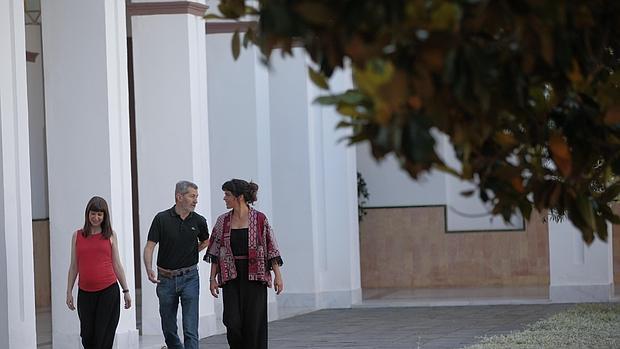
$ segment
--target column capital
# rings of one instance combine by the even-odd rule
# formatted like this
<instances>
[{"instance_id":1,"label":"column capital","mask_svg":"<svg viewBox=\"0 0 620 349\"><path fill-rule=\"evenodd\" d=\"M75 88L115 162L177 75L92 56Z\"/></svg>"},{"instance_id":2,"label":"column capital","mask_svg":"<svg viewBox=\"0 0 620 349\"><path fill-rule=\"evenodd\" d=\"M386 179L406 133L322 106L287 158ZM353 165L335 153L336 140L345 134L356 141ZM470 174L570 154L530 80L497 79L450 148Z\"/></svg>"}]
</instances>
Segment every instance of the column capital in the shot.
<instances>
[{"instance_id":1,"label":"column capital","mask_svg":"<svg viewBox=\"0 0 620 349\"><path fill-rule=\"evenodd\" d=\"M235 31L246 32L250 28L256 30L258 26L258 22L254 21L220 21L216 22L212 21L208 21L206 24L206 34L230 33L234 33Z\"/></svg>"},{"instance_id":2,"label":"column capital","mask_svg":"<svg viewBox=\"0 0 620 349\"><path fill-rule=\"evenodd\" d=\"M208 8L208 6L201 3L189 1L172 1L168 2L150 2L128 3L127 5L127 16L147 16L154 15L177 14L190 14L202 17Z\"/></svg>"}]
</instances>

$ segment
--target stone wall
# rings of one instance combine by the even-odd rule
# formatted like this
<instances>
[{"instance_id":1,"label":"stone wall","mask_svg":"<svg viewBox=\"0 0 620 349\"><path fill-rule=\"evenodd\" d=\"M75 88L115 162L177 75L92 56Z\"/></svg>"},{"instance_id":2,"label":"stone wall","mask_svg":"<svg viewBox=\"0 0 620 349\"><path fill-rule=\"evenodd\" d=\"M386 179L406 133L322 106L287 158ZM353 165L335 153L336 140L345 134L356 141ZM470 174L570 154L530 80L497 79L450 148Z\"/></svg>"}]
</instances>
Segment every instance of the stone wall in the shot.
<instances>
[{"instance_id":1,"label":"stone wall","mask_svg":"<svg viewBox=\"0 0 620 349\"><path fill-rule=\"evenodd\" d=\"M549 285L549 258L548 229L540 215L533 213L525 231L509 231L445 233L445 206L427 206L425 207L393 208L378 208L368 209L367 213L360 225L360 250L362 288L425 288L483 286L540 286Z\"/></svg>"}]
</instances>

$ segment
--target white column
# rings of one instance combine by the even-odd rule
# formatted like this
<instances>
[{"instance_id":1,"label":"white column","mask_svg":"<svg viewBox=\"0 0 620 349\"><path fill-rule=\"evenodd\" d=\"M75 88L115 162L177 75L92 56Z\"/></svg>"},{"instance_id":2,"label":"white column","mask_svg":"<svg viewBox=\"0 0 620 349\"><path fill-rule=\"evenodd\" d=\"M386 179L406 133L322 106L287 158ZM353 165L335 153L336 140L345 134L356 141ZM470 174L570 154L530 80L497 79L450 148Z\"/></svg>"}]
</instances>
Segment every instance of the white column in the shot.
<instances>
[{"instance_id":1,"label":"white column","mask_svg":"<svg viewBox=\"0 0 620 349\"><path fill-rule=\"evenodd\" d=\"M259 182L259 154L258 143L259 127L265 127L259 124L259 109L263 110L257 100L257 93L268 93L255 89L261 82L257 80L261 75L256 71L260 68L256 62L256 53L253 47L242 51L237 61L233 60L230 45L232 35L228 33L207 35L207 57L208 85L214 87L209 89L210 143L212 152L211 161L212 184L213 190L212 204L214 217L226 211L222 198L221 184L232 178L237 178L256 181L260 186L258 203L262 205L262 199L271 194L263 189L263 183Z\"/></svg>"},{"instance_id":2,"label":"white column","mask_svg":"<svg viewBox=\"0 0 620 349\"><path fill-rule=\"evenodd\" d=\"M307 61L302 49L295 49L295 56L281 59L277 52L272 57L272 72L270 76L272 153L272 171L274 186L273 211L280 225L279 243L285 262L283 273L287 289L278 302L283 312L287 314L324 307L347 307L361 299L360 282L355 149L339 141L347 133L334 128L340 118L333 109L317 105L313 100L324 93L314 86L307 76ZM343 91L350 87L345 74L338 74L331 80L333 91Z\"/></svg>"},{"instance_id":3,"label":"white column","mask_svg":"<svg viewBox=\"0 0 620 349\"><path fill-rule=\"evenodd\" d=\"M319 300L319 308L333 308L348 307L353 304L361 301L361 291L359 249L359 237L357 217L357 203L356 154L354 147L349 147L344 139L351 131L347 129L336 129L336 125L340 121L341 117L333 107L322 107L315 110L316 114L311 114L310 119L322 120L322 149L315 149L322 160L323 178L323 188L325 229L321 236L319 250L324 271L320 273L321 289ZM331 79L330 84L331 90L341 92L351 88L350 71L338 71ZM325 93L315 90L314 98Z\"/></svg>"},{"instance_id":4,"label":"white column","mask_svg":"<svg viewBox=\"0 0 620 349\"><path fill-rule=\"evenodd\" d=\"M207 218L208 224L212 228L214 215L210 208L209 127L207 108L207 86L205 36L205 23L201 16L187 13L144 15L132 15L133 60L135 95L139 200L141 245L142 251L146 243L151 222L156 213L174 205L174 186L178 180L191 180L199 186L198 212ZM163 342L155 285L150 282L142 268L142 334L159 336ZM215 332L216 320L212 298L208 290L209 265L199 260L201 283L199 334L201 338ZM152 260L155 266L157 256L156 252Z\"/></svg>"},{"instance_id":5,"label":"white column","mask_svg":"<svg viewBox=\"0 0 620 349\"><path fill-rule=\"evenodd\" d=\"M209 101L211 161L211 184L213 188L212 203L214 218L226 211L222 198L221 186L225 181L235 178L256 182L259 186L258 199L256 207L267 215L278 236L279 223L272 215L272 185L270 116L268 71L260 61L260 52L254 47L243 50L237 61L233 59L230 45L232 33L207 34L207 57L208 83L211 87L208 95ZM268 292L269 320L278 318L276 299L273 292Z\"/></svg>"},{"instance_id":6,"label":"white column","mask_svg":"<svg viewBox=\"0 0 620 349\"><path fill-rule=\"evenodd\" d=\"M95 1L61 0L52 2L42 2L43 24L43 43L45 54L45 88L51 252L53 345L59 348L80 348L78 315L68 310L64 303L72 235L84 223L84 207L92 195L104 196L110 206L113 227L118 236L121 258L131 292L135 297L134 282L132 217L126 46L125 3L113 0ZM121 310L121 318L116 332L115 348L138 348L138 333L136 329L135 306L128 310Z\"/></svg>"},{"instance_id":7,"label":"white column","mask_svg":"<svg viewBox=\"0 0 620 349\"><path fill-rule=\"evenodd\" d=\"M611 225L607 225L609 233L607 243L597 239L589 246L583 242L580 231L566 218L561 222L556 223L549 217L549 225L550 299L554 302L562 303L573 302L608 302L613 296L613 262Z\"/></svg>"},{"instance_id":8,"label":"white column","mask_svg":"<svg viewBox=\"0 0 620 349\"><path fill-rule=\"evenodd\" d=\"M276 235L284 262L282 270L286 291L277 298L281 316L285 316L317 309L320 289L320 275L323 269L317 257L319 246L318 236L325 228L323 210L317 209L317 202L324 202L314 194L318 185L322 188L322 167L317 171L317 163L322 164L322 154L315 153L316 142L321 143L314 134L311 125L322 122L311 113L316 106L312 104L312 97L309 92L313 87L307 77L306 58L302 49L294 49L296 55L282 59L279 51L272 54L272 70L269 76L269 85L271 116L271 140L273 195L273 220L277 222Z\"/></svg>"},{"instance_id":9,"label":"white column","mask_svg":"<svg viewBox=\"0 0 620 349\"><path fill-rule=\"evenodd\" d=\"M0 274L0 347L9 349L26 348L36 348L34 289L34 273L32 249L32 225L30 187L28 120L26 76L24 11L22 0L0 1Z\"/></svg>"}]
</instances>

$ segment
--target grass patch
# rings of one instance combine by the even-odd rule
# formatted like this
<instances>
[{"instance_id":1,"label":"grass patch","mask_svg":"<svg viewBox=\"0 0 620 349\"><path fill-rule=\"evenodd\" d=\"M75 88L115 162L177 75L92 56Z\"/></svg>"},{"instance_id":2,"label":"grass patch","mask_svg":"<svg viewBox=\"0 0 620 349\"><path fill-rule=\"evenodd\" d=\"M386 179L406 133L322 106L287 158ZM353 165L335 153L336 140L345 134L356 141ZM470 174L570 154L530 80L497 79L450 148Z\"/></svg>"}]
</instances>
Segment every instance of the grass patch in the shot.
<instances>
[{"instance_id":1,"label":"grass patch","mask_svg":"<svg viewBox=\"0 0 620 349\"><path fill-rule=\"evenodd\" d=\"M581 304L530 325L524 330L507 334L488 337L482 337L480 343L465 348L468 349L531 348L620 348L620 304Z\"/></svg>"}]
</instances>

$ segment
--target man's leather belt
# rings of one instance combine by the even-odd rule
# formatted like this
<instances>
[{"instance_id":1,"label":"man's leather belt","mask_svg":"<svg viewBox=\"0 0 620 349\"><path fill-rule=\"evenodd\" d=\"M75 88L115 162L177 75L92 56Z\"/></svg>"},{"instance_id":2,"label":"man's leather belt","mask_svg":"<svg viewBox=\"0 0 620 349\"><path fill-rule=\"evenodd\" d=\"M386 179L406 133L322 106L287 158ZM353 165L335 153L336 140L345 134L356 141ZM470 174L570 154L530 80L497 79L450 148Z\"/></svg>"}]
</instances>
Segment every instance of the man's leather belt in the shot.
<instances>
[{"instance_id":1,"label":"man's leather belt","mask_svg":"<svg viewBox=\"0 0 620 349\"><path fill-rule=\"evenodd\" d=\"M189 273L190 272L197 269L197 265L192 265L194 266L187 267L174 270L165 269L160 267L158 267L158 274L163 277L167 278L171 278Z\"/></svg>"}]
</instances>

